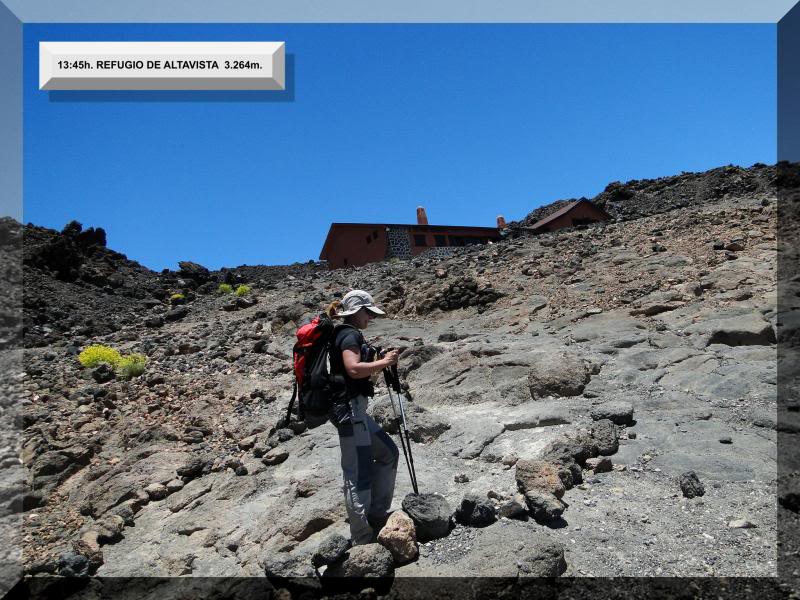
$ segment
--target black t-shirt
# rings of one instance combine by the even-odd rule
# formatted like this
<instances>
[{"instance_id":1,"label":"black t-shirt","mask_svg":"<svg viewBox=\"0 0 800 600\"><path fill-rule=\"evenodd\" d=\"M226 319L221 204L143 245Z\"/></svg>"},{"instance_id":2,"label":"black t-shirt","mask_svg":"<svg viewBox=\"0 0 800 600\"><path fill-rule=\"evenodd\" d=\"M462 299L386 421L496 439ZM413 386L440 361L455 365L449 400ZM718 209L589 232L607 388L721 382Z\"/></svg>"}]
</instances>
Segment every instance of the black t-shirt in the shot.
<instances>
[{"instance_id":1,"label":"black t-shirt","mask_svg":"<svg viewBox=\"0 0 800 600\"><path fill-rule=\"evenodd\" d=\"M348 398L357 395L373 396L374 388L369 378L353 379L347 374L343 360L343 350L352 349L359 352L361 361L365 361L367 357L367 345L360 330L351 326L339 325L335 333L332 350L330 355L331 367L331 374L343 376Z\"/></svg>"}]
</instances>

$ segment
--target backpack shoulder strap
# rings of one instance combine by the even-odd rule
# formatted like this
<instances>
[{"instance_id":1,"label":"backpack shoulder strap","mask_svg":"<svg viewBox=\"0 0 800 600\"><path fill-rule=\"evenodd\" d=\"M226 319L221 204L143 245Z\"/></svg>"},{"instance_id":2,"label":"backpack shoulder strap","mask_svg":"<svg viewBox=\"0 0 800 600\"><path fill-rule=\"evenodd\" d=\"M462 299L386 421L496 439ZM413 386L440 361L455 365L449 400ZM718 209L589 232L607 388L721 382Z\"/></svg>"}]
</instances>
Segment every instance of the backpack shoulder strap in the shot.
<instances>
[{"instance_id":1,"label":"backpack shoulder strap","mask_svg":"<svg viewBox=\"0 0 800 600\"><path fill-rule=\"evenodd\" d=\"M347 323L340 323L335 325L331 337L331 344L335 341L336 336L344 329L349 328L359 331L356 327Z\"/></svg>"}]
</instances>

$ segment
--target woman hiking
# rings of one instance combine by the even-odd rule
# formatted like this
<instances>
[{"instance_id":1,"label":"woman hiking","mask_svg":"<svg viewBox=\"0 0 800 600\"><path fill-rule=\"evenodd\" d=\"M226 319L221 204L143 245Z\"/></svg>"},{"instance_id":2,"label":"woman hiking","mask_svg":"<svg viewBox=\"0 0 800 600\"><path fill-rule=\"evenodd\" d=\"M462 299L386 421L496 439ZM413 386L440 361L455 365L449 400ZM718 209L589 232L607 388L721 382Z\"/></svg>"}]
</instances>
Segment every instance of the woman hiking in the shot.
<instances>
[{"instance_id":1,"label":"woman hiking","mask_svg":"<svg viewBox=\"0 0 800 600\"><path fill-rule=\"evenodd\" d=\"M397 446L380 426L366 412L369 398L375 394L371 376L398 363L398 350L392 350L370 362L374 350L365 342L362 332L373 318L387 314L375 305L372 296L364 290L354 290L329 306L326 312L333 318L342 319L342 323L336 326L330 357L330 373L343 377L345 390L341 401L335 403L330 412L330 420L337 427L341 453L345 501L353 544L375 543L377 534L386 522L393 497L399 454Z\"/></svg>"}]
</instances>

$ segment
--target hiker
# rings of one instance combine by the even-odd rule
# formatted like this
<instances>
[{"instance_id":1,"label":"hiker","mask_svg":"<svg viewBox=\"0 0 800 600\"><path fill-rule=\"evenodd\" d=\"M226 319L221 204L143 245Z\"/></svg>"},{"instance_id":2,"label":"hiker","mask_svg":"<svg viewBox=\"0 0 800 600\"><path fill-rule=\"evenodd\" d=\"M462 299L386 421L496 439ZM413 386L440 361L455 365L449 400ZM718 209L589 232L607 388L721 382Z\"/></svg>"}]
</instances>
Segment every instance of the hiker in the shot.
<instances>
[{"instance_id":1,"label":"hiker","mask_svg":"<svg viewBox=\"0 0 800 600\"><path fill-rule=\"evenodd\" d=\"M373 318L382 316L386 313L376 306L371 295L363 290L354 290L329 306L326 312L330 317L343 320L335 330L330 356L331 375L341 375L344 381L344 392L330 410L330 420L338 429L346 508L349 520L353 545L375 543L377 534L386 522L393 497L399 454L398 448L388 435L366 412L369 397L374 396L374 387L370 377L398 363L398 350L390 350L382 356L374 356L374 349L366 343L361 332Z\"/></svg>"}]
</instances>

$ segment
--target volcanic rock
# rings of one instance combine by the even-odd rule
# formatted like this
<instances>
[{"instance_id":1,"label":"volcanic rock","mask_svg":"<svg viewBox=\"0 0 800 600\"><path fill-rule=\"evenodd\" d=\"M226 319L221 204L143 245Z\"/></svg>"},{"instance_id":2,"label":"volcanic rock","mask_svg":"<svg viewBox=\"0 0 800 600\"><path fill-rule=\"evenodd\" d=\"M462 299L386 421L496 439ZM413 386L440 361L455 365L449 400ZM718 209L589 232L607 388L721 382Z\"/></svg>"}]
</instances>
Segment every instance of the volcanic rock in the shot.
<instances>
[{"instance_id":1,"label":"volcanic rock","mask_svg":"<svg viewBox=\"0 0 800 600\"><path fill-rule=\"evenodd\" d=\"M485 527L495 522L496 518L494 506L489 502L476 494L467 494L463 499L455 514L456 521L465 525L476 527Z\"/></svg>"},{"instance_id":2,"label":"volcanic rock","mask_svg":"<svg viewBox=\"0 0 800 600\"><path fill-rule=\"evenodd\" d=\"M689 471L682 474L679 479L679 484L684 497L691 498L705 495L705 488L703 484L699 479L694 471Z\"/></svg>"},{"instance_id":3,"label":"volcanic rock","mask_svg":"<svg viewBox=\"0 0 800 600\"><path fill-rule=\"evenodd\" d=\"M396 564L402 564L414 559L418 553L415 524L412 519L403 511L399 510L392 513L384 526L380 531L377 538L379 543L390 551Z\"/></svg>"},{"instance_id":4,"label":"volcanic rock","mask_svg":"<svg viewBox=\"0 0 800 600\"><path fill-rule=\"evenodd\" d=\"M554 495L557 498L561 498L565 492L565 487L558 473L558 468L552 463L540 460L528 460L522 459L516 462L516 471L515 475L519 491L523 493L533 490L544 491Z\"/></svg>"},{"instance_id":5,"label":"volcanic rock","mask_svg":"<svg viewBox=\"0 0 800 600\"><path fill-rule=\"evenodd\" d=\"M634 411L632 403L621 401L612 401L597 406L592 409L591 414L592 419L596 421L607 419L618 425L633 425L633 415Z\"/></svg>"},{"instance_id":6,"label":"volcanic rock","mask_svg":"<svg viewBox=\"0 0 800 600\"><path fill-rule=\"evenodd\" d=\"M394 573L394 562L392 554L389 550L378 543L354 546L350 549L344 561L330 566L324 574L328 577L391 577Z\"/></svg>"},{"instance_id":7,"label":"volcanic rock","mask_svg":"<svg viewBox=\"0 0 800 600\"><path fill-rule=\"evenodd\" d=\"M415 494L409 493L403 500L402 507L406 514L414 521L417 538L421 543L446 536L450 529L453 512L446 500L443 496L432 493Z\"/></svg>"},{"instance_id":8,"label":"volcanic rock","mask_svg":"<svg viewBox=\"0 0 800 600\"><path fill-rule=\"evenodd\" d=\"M330 565L342 560L350 547L350 541L342 535L334 534L327 538L320 545L314 553L312 557L312 563L314 567L319 568L324 565Z\"/></svg>"},{"instance_id":9,"label":"volcanic rock","mask_svg":"<svg viewBox=\"0 0 800 600\"><path fill-rule=\"evenodd\" d=\"M533 364L528 375L528 386L532 399L538 399L550 396L573 396L580 395L591 378L591 371L585 361L570 353L557 354L549 352L537 352L534 357Z\"/></svg>"}]
</instances>

